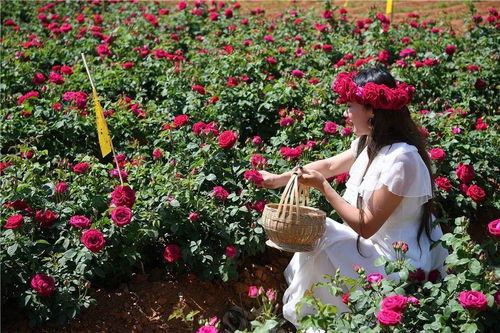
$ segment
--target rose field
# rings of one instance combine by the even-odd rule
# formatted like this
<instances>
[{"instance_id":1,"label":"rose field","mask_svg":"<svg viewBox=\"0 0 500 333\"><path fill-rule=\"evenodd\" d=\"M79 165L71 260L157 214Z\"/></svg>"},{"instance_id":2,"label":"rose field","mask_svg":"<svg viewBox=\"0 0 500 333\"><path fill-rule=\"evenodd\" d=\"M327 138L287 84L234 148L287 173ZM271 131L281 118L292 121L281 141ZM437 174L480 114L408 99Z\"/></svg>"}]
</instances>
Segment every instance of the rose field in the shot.
<instances>
[{"instance_id":1,"label":"rose field","mask_svg":"<svg viewBox=\"0 0 500 333\"><path fill-rule=\"evenodd\" d=\"M297 165L331 157L349 148L355 136L331 85L339 73L373 67L385 68L398 80L415 86L416 91L409 108L427 143L432 164L436 221L445 233L439 242L450 252L445 262L446 276L409 265L403 244L392 244L400 259L394 262L381 257L376 261L388 274L399 272L400 282L367 273L359 266L357 279L349 279L334 271L326 286L333 295L342 296L350 312L337 313L336 306L325 304L307 292L299 306L315 307L316 313L302 318L300 331L312 328L332 332L500 332L500 242L499 126L500 48L498 2L458 2L464 9L453 17L420 15L418 5L395 1L396 16L385 15L385 1L373 7L353 1L344 8L344 1L318 1L301 6L301 2L171 1L102 0L84 1L47 1L7 0L1 7L0 188L2 329L8 332L26 331L247 332L296 332L280 313L285 285L283 271L291 255L267 247L261 219L265 204L279 202L282 191L262 188L260 170L283 174ZM99 144L92 87L82 59L84 53L116 152L103 157ZM343 221L318 191L311 191L312 204L337 221ZM328 179L339 193L344 192L348 172ZM347 294L339 285L349 286Z\"/></svg>"}]
</instances>

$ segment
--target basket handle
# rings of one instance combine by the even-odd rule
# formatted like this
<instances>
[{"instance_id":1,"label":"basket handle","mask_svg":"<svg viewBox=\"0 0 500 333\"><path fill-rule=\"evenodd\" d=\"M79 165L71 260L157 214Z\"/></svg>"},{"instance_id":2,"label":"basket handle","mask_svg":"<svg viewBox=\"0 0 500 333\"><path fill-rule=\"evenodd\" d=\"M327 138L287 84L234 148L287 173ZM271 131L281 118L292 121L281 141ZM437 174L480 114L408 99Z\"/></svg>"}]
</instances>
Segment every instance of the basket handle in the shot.
<instances>
[{"instance_id":1,"label":"basket handle","mask_svg":"<svg viewBox=\"0 0 500 333\"><path fill-rule=\"evenodd\" d=\"M309 206L309 187L303 185L299 183L298 178L298 173L294 172L290 178L281 197L280 201L277 208L277 212L278 218L282 219L288 208L288 219L292 222L292 217L293 209L297 210L296 211L296 220L298 219L300 206Z\"/></svg>"}]
</instances>

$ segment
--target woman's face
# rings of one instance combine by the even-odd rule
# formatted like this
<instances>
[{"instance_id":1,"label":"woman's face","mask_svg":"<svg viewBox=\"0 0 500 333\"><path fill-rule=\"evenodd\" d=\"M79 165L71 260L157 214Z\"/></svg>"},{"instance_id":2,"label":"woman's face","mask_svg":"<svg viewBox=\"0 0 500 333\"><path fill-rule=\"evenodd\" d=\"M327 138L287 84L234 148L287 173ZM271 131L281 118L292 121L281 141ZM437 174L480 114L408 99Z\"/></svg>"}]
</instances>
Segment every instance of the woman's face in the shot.
<instances>
[{"instance_id":1,"label":"woman's face","mask_svg":"<svg viewBox=\"0 0 500 333\"><path fill-rule=\"evenodd\" d=\"M370 107L366 107L360 104L353 102L348 102L347 107L343 115L352 122L354 134L358 137L364 135L370 135L371 131L369 125L368 119L373 117L373 112Z\"/></svg>"}]
</instances>

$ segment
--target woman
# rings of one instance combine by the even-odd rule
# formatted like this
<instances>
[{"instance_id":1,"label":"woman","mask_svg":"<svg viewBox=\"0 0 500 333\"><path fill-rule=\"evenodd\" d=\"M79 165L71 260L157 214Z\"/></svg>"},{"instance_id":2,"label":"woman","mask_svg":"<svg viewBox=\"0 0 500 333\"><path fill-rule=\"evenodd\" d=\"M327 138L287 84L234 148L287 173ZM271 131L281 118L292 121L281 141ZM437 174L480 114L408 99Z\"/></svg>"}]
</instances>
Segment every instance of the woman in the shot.
<instances>
[{"instance_id":1,"label":"woman","mask_svg":"<svg viewBox=\"0 0 500 333\"><path fill-rule=\"evenodd\" d=\"M390 74L380 69L366 69L354 76L348 73L341 73L334 82L333 89L340 96L337 102L348 105L344 114L352 123L356 137L349 150L330 158L311 163L298 170L300 183L319 189L342 219L344 224L326 218L326 231L314 252L295 254L285 271L285 276L289 285L284 295L283 313L285 318L298 326L295 306L312 284L324 280L324 274L333 275L338 268L342 275L357 278L354 265L362 266L367 274L374 273L385 274L383 267L374 267L374 260L381 256L395 261L395 252L391 243L401 240L408 244L407 258L411 264L427 273L436 269L443 275L443 261L448 253L439 245L430 250L430 245L443 235L439 226L432 227L432 178L429 157L425 148L424 138L411 118L407 106L414 92L414 88L403 83L399 85ZM264 179L263 186L269 188L279 188L287 183L292 172L277 175L261 170ZM342 198L325 179L349 171L350 175ZM331 296L325 288L315 288L315 295L327 303L337 305L339 312L348 310L339 297ZM305 308L301 315L309 314L311 309ZM393 273L388 278L398 279L397 273Z\"/></svg>"}]
</instances>

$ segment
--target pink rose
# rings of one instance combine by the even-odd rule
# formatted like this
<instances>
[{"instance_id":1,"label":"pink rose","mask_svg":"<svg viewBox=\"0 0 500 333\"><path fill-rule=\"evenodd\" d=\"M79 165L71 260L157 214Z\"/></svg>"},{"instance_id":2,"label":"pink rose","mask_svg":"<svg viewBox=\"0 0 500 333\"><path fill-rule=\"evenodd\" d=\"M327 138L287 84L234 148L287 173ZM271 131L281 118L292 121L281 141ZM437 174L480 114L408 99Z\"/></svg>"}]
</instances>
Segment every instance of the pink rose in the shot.
<instances>
[{"instance_id":1,"label":"pink rose","mask_svg":"<svg viewBox=\"0 0 500 333\"><path fill-rule=\"evenodd\" d=\"M249 181L255 183L256 186L260 186L262 184L263 180L263 178L261 174L256 170L246 170L244 174L244 178Z\"/></svg>"},{"instance_id":2,"label":"pink rose","mask_svg":"<svg viewBox=\"0 0 500 333\"><path fill-rule=\"evenodd\" d=\"M476 291L462 291L459 295L459 303L465 308L471 310L486 310L488 306L488 301L485 295L480 292Z\"/></svg>"},{"instance_id":3,"label":"pink rose","mask_svg":"<svg viewBox=\"0 0 500 333\"><path fill-rule=\"evenodd\" d=\"M92 252L99 252L104 246L106 242L102 233L99 231L95 229L89 229L82 234L81 240L85 247L89 249Z\"/></svg>"},{"instance_id":4,"label":"pink rose","mask_svg":"<svg viewBox=\"0 0 500 333\"><path fill-rule=\"evenodd\" d=\"M371 283L377 283L381 281L384 277L382 274L376 273L372 273L368 275L366 280Z\"/></svg>"},{"instance_id":5,"label":"pink rose","mask_svg":"<svg viewBox=\"0 0 500 333\"><path fill-rule=\"evenodd\" d=\"M258 288L255 286L249 286L248 295L248 296L252 298L256 298L259 294L259 288Z\"/></svg>"},{"instance_id":6,"label":"pink rose","mask_svg":"<svg viewBox=\"0 0 500 333\"><path fill-rule=\"evenodd\" d=\"M24 222L23 216L19 214L20 215L15 215L11 216L8 218L6 223L4 226L5 229L16 229L22 227L22 226Z\"/></svg>"},{"instance_id":7,"label":"pink rose","mask_svg":"<svg viewBox=\"0 0 500 333\"><path fill-rule=\"evenodd\" d=\"M111 217L113 221L116 225L121 227L126 225L130 223L132 218L132 213L131 209L125 206L117 206L111 213Z\"/></svg>"},{"instance_id":8,"label":"pink rose","mask_svg":"<svg viewBox=\"0 0 500 333\"><path fill-rule=\"evenodd\" d=\"M338 124L335 123L330 121L327 121L324 126L324 132L330 134L336 134L338 129Z\"/></svg>"},{"instance_id":9,"label":"pink rose","mask_svg":"<svg viewBox=\"0 0 500 333\"><path fill-rule=\"evenodd\" d=\"M41 228L48 228L52 226L57 218L57 215L52 212L53 211L48 210L46 211L37 211L35 214L35 221L39 223Z\"/></svg>"},{"instance_id":10,"label":"pink rose","mask_svg":"<svg viewBox=\"0 0 500 333\"><path fill-rule=\"evenodd\" d=\"M491 235L495 236L496 238L500 238L500 219L496 219L488 224L488 231L489 231Z\"/></svg>"},{"instance_id":11,"label":"pink rose","mask_svg":"<svg viewBox=\"0 0 500 333\"><path fill-rule=\"evenodd\" d=\"M85 229L90 228L91 224L90 220L86 217L77 215L78 216L72 216L70 219L69 224L77 228L81 229Z\"/></svg>"},{"instance_id":12,"label":"pink rose","mask_svg":"<svg viewBox=\"0 0 500 333\"><path fill-rule=\"evenodd\" d=\"M235 132L231 131L225 131L220 134L220 135L218 139L219 146L225 149L229 149L233 147L236 142L238 138L237 134Z\"/></svg>"},{"instance_id":13,"label":"pink rose","mask_svg":"<svg viewBox=\"0 0 500 333\"><path fill-rule=\"evenodd\" d=\"M212 191L212 195L221 200L225 200L229 195L229 194L224 188L220 186L215 186Z\"/></svg>"},{"instance_id":14,"label":"pink rose","mask_svg":"<svg viewBox=\"0 0 500 333\"><path fill-rule=\"evenodd\" d=\"M384 325L393 326L399 324L401 320L401 314L397 312L390 310L381 310L376 315L379 322L380 323Z\"/></svg>"},{"instance_id":15,"label":"pink rose","mask_svg":"<svg viewBox=\"0 0 500 333\"><path fill-rule=\"evenodd\" d=\"M269 289L266 291L266 295L269 301L276 301L277 297L276 292L277 291L273 289Z\"/></svg>"},{"instance_id":16,"label":"pink rose","mask_svg":"<svg viewBox=\"0 0 500 333\"><path fill-rule=\"evenodd\" d=\"M189 220L193 222L197 221L199 218L199 213L193 212L195 213L190 213L188 217Z\"/></svg>"},{"instance_id":17,"label":"pink rose","mask_svg":"<svg viewBox=\"0 0 500 333\"><path fill-rule=\"evenodd\" d=\"M165 249L163 256L166 260L170 262L174 262L182 258L181 247L175 244L169 244Z\"/></svg>"},{"instance_id":18,"label":"pink rose","mask_svg":"<svg viewBox=\"0 0 500 333\"><path fill-rule=\"evenodd\" d=\"M90 167L90 164L86 162L82 162L84 163L80 163L76 164L73 168L73 171L77 173L83 173L87 171Z\"/></svg>"},{"instance_id":19,"label":"pink rose","mask_svg":"<svg viewBox=\"0 0 500 333\"><path fill-rule=\"evenodd\" d=\"M209 325L206 325L201 327L195 332L198 333L217 333L219 332L217 328L213 326Z\"/></svg>"},{"instance_id":20,"label":"pink rose","mask_svg":"<svg viewBox=\"0 0 500 333\"><path fill-rule=\"evenodd\" d=\"M472 185L468 187L466 191L466 195L470 197L476 202L481 202L485 200L486 198L486 194L482 188L476 185Z\"/></svg>"},{"instance_id":21,"label":"pink rose","mask_svg":"<svg viewBox=\"0 0 500 333\"><path fill-rule=\"evenodd\" d=\"M262 142L262 138L259 136L254 136L252 139L252 143L257 144L261 144Z\"/></svg>"},{"instance_id":22,"label":"pink rose","mask_svg":"<svg viewBox=\"0 0 500 333\"><path fill-rule=\"evenodd\" d=\"M134 204L136 200L135 191L128 186L117 186L113 192L111 194L112 199L111 203L115 205L116 206L125 206L131 208Z\"/></svg>"},{"instance_id":23,"label":"pink rose","mask_svg":"<svg viewBox=\"0 0 500 333\"><path fill-rule=\"evenodd\" d=\"M34 276L31 280L31 286L39 295L44 296L49 296L54 291L55 287L55 283L54 278L45 274L39 273Z\"/></svg>"},{"instance_id":24,"label":"pink rose","mask_svg":"<svg viewBox=\"0 0 500 333\"><path fill-rule=\"evenodd\" d=\"M420 302L416 297L412 296L411 296L407 298L407 302L414 305L415 306L419 306Z\"/></svg>"},{"instance_id":25,"label":"pink rose","mask_svg":"<svg viewBox=\"0 0 500 333\"><path fill-rule=\"evenodd\" d=\"M251 167L258 169L263 169L266 164L267 166L267 159L262 156L258 154L253 154L250 160Z\"/></svg>"},{"instance_id":26,"label":"pink rose","mask_svg":"<svg viewBox=\"0 0 500 333\"><path fill-rule=\"evenodd\" d=\"M156 159L160 159L163 155L163 151L160 149L155 149L153 152L153 157Z\"/></svg>"},{"instance_id":27,"label":"pink rose","mask_svg":"<svg viewBox=\"0 0 500 333\"><path fill-rule=\"evenodd\" d=\"M399 295L393 295L387 297L383 299L381 306L381 309L386 310L391 310L397 312L403 312L407 305L407 299L405 296Z\"/></svg>"},{"instance_id":28,"label":"pink rose","mask_svg":"<svg viewBox=\"0 0 500 333\"><path fill-rule=\"evenodd\" d=\"M291 71L291 75L292 75L299 78L303 78L305 75L305 73L299 70L293 70Z\"/></svg>"},{"instance_id":29,"label":"pink rose","mask_svg":"<svg viewBox=\"0 0 500 333\"><path fill-rule=\"evenodd\" d=\"M473 165L467 165L460 163L459 163L455 172L460 181L467 184L470 183L475 176L474 168Z\"/></svg>"},{"instance_id":30,"label":"pink rose","mask_svg":"<svg viewBox=\"0 0 500 333\"><path fill-rule=\"evenodd\" d=\"M434 148L429 151L429 155L431 159L436 160L439 162L443 162L446 156L446 155L443 149L439 148Z\"/></svg>"},{"instance_id":31,"label":"pink rose","mask_svg":"<svg viewBox=\"0 0 500 333\"><path fill-rule=\"evenodd\" d=\"M68 187L68 185L64 182L59 182L55 187L55 188L58 193L65 193L67 191Z\"/></svg>"},{"instance_id":32,"label":"pink rose","mask_svg":"<svg viewBox=\"0 0 500 333\"><path fill-rule=\"evenodd\" d=\"M237 255L237 251L236 247L231 246L227 246L225 252L226 256L229 258L235 258Z\"/></svg>"}]
</instances>

